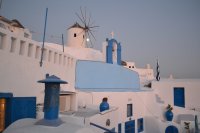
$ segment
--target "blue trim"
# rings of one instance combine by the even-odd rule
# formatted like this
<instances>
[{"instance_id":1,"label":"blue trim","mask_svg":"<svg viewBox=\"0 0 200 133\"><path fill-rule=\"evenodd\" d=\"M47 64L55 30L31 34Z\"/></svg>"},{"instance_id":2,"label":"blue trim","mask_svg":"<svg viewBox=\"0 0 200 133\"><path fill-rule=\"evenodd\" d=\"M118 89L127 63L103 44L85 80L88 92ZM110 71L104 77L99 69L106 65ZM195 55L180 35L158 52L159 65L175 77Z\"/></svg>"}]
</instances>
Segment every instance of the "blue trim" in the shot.
<instances>
[{"instance_id":1,"label":"blue trim","mask_svg":"<svg viewBox=\"0 0 200 133\"><path fill-rule=\"evenodd\" d=\"M141 118L137 120L138 133L139 132L145 131L144 130L144 125L143 118Z\"/></svg>"},{"instance_id":2,"label":"blue trim","mask_svg":"<svg viewBox=\"0 0 200 133\"><path fill-rule=\"evenodd\" d=\"M120 43L119 43L114 39L110 39L112 40L108 40L108 44L106 48L106 62L112 64L113 64L112 54L113 44L116 43L117 45L117 64L120 65L121 65L121 47Z\"/></svg>"},{"instance_id":3,"label":"blue trim","mask_svg":"<svg viewBox=\"0 0 200 133\"><path fill-rule=\"evenodd\" d=\"M94 123L90 123L90 125L92 125L103 130L107 131L109 133L117 133L114 131L112 130L114 129L110 130L108 129L98 125Z\"/></svg>"},{"instance_id":4,"label":"blue trim","mask_svg":"<svg viewBox=\"0 0 200 133\"><path fill-rule=\"evenodd\" d=\"M9 98L13 97L13 94L11 93L4 93L0 92L0 98Z\"/></svg>"}]
</instances>

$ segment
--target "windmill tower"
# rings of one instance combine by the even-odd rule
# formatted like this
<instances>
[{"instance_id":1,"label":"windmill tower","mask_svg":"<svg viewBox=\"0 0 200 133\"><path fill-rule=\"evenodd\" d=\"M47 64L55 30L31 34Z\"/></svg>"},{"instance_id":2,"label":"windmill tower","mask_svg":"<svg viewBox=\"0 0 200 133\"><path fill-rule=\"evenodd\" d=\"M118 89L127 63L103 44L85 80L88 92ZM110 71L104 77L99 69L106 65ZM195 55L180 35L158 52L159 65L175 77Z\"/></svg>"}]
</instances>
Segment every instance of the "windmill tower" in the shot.
<instances>
[{"instance_id":1,"label":"windmill tower","mask_svg":"<svg viewBox=\"0 0 200 133\"><path fill-rule=\"evenodd\" d=\"M77 22L69 28L67 34L68 41L67 43L69 47L74 47L85 48L86 46L85 31L84 27L80 26Z\"/></svg>"}]
</instances>

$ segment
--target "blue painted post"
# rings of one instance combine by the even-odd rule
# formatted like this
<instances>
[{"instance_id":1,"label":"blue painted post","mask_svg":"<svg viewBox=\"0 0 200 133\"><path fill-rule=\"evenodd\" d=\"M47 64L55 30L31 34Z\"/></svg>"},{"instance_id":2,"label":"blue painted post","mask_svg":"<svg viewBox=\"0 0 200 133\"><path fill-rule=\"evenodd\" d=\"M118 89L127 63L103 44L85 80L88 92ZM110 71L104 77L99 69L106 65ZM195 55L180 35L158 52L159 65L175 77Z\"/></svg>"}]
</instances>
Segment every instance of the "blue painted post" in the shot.
<instances>
[{"instance_id":1,"label":"blue painted post","mask_svg":"<svg viewBox=\"0 0 200 133\"><path fill-rule=\"evenodd\" d=\"M47 120L54 120L58 119L59 109L59 98L60 88L60 84L65 84L68 82L61 80L59 80L61 79L55 76L54 75L50 76L49 77L47 74L46 79L38 81L40 83L45 83L45 90L44 107L44 119Z\"/></svg>"},{"instance_id":2,"label":"blue painted post","mask_svg":"<svg viewBox=\"0 0 200 133\"><path fill-rule=\"evenodd\" d=\"M120 65L121 65L121 46L119 42L117 45L117 64Z\"/></svg>"},{"instance_id":3,"label":"blue painted post","mask_svg":"<svg viewBox=\"0 0 200 133\"><path fill-rule=\"evenodd\" d=\"M106 55L107 61L105 62L112 64L113 64L112 55L112 42L110 41L108 41L108 43L106 51L107 57Z\"/></svg>"}]
</instances>

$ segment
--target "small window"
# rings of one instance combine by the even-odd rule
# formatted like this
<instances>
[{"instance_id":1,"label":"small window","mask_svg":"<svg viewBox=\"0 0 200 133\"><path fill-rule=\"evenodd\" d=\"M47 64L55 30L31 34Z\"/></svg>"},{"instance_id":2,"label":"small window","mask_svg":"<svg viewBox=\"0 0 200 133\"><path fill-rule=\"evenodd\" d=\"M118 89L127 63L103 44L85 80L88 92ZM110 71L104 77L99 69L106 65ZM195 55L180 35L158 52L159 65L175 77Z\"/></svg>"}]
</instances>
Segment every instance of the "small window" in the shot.
<instances>
[{"instance_id":1,"label":"small window","mask_svg":"<svg viewBox=\"0 0 200 133\"><path fill-rule=\"evenodd\" d=\"M132 112L132 104L127 104L127 117L131 117L133 113Z\"/></svg>"},{"instance_id":2,"label":"small window","mask_svg":"<svg viewBox=\"0 0 200 133\"><path fill-rule=\"evenodd\" d=\"M66 63L66 56L64 56L63 61L64 66Z\"/></svg>"},{"instance_id":3,"label":"small window","mask_svg":"<svg viewBox=\"0 0 200 133\"><path fill-rule=\"evenodd\" d=\"M20 41L20 46L19 55L24 55L25 51L25 41Z\"/></svg>"},{"instance_id":4,"label":"small window","mask_svg":"<svg viewBox=\"0 0 200 133\"><path fill-rule=\"evenodd\" d=\"M44 48L43 51L43 60L47 60L47 49Z\"/></svg>"},{"instance_id":5,"label":"small window","mask_svg":"<svg viewBox=\"0 0 200 133\"><path fill-rule=\"evenodd\" d=\"M54 56L54 64L57 63L57 53L55 51Z\"/></svg>"},{"instance_id":6,"label":"small window","mask_svg":"<svg viewBox=\"0 0 200 133\"><path fill-rule=\"evenodd\" d=\"M5 47L5 37L6 35L2 33L0 33L0 49L4 49Z\"/></svg>"},{"instance_id":7,"label":"small window","mask_svg":"<svg viewBox=\"0 0 200 133\"><path fill-rule=\"evenodd\" d=\"M77 36L75 32L74 35L75 38Z\"/></svg>"},{"instance_id":8,"label":"small window","mask_svg":"<svg viewBox=\"0 0 200 133\"><path fill-rule=\"evenodd\" d=\"M59 54L59 64L61 64L62 60L62 54Z\"/></svg>"},{"instance_id":9,"label":"small window","mask_svg":"<svg viewBox=\"0 0 200 133\"><path fill-rule=\"evenodd\" d=\"M137 124L138 132L143 132L144 131L143 124L143 118L141 118L137 120Z\"/></svg>"},{"instance_id":10,"label":"small window","mask_svg":"<svg viewBox=\"0 0 200 133\"><path fill-rule=\"evenodd\" d=\"M40 47L38 46L36 46L35 57L37 59L39 59L40 51Z\"/></svg>"},{"instance_id":11,"label":"small window","mask_svg":"<svg viewBox=\"0 0 200 133\"><path fill-rule=\"evenodd\" d=\"M51 62L52 58L52 52L53 51L49 50L48 61Z\"/></svg>"},{"instance_id":12,"label":"small window","mask_svg":"<svg viewBox=\"0 0 200 133\"><path fill-rule=\"evenodd\" d=\"M134 66L131 67L134 68Z\"/></svg>"},{"instance_id":13,"label":"small window","mask_svg":"<svg viewBox=\"0 0 200 133\"><path fill-rule=\"evenodd\" d=\"M24 37L27 38L29 38L30 35L28 33L24 33Z\"/></svg>"},{"instance_id":14,"label":"small window","mask_svg":"<svg viewBox=\"0 0 200 133\"><path fill-rule=\"evenodd\" d=\"M28 48L28 57L31 57L33 53L33 44L29 43Z\"/></svg>"},{"instance_id":15,"label":"small window","mask_svg":"<svg viewBox=\"0 0 200 133\"><path fill-rule=\"evenodd\" d=\"M16 38L11 37L11 44L10 51L11 53L15 52L16 46Z\"/></svg>"},{"instance_id":16,"label":"small window","mask_svg":"<svg viewBox=\"0 0 200 133\"><path fill-rule=\"evenodd\" d=\"M131 68L131 66L128 67Z\"/></svg>"}]
</instances>

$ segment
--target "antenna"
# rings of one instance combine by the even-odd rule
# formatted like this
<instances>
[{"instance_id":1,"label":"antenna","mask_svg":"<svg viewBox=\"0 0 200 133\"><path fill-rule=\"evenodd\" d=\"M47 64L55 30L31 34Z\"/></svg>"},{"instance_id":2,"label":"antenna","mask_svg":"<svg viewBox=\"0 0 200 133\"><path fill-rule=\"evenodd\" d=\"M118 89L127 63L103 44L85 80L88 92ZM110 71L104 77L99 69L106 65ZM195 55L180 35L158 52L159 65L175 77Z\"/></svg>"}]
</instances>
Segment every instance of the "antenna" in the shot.
<instances>
[{"instance_id":1,"label":"antenna","mask_svg":"<svg viewBox=\"0 0 200 133\"><path fill-rule=\"evenodd\" d=\"M43 44L41 50L41 54L40 67L42 67L43 61L42 63L43 57L44 46L45 38L46 30L47 16L48 12L48 8L46 8L46 12L45 21L44 31L43 40Z\"/></svg>"},{"instance_id":2,"label":"antenna","mask_svg":"<svg viewBox=\"0 0 200 133\"><path fill-rule=\"evenodd\" d=\"M88 47L92 47L93 47L92 38L96 41L96 39L93 33L94 32L94 28L98 28L99 26L94 25L94 22L91 22L91 13L89 16L86 12L86 6L84 11L83 12L82 7L80 7L80 16L77 12L76 15L82 23L84 25L83 28L83 32L85 32L85 36L87 37L83 38L86 40L86 44ZM88 44L88 42L90 42L90 46Z\"/></svg>"},{"instance_id":3,"label":"antenna","mask_svg":"<svg viewBox=\"0 0 200 133\"><path fill-rule=\"evenodd\" d=\"M62 33L62 41L63 51L64 53L64 38Z\"/></svg>"}]
</instances>

